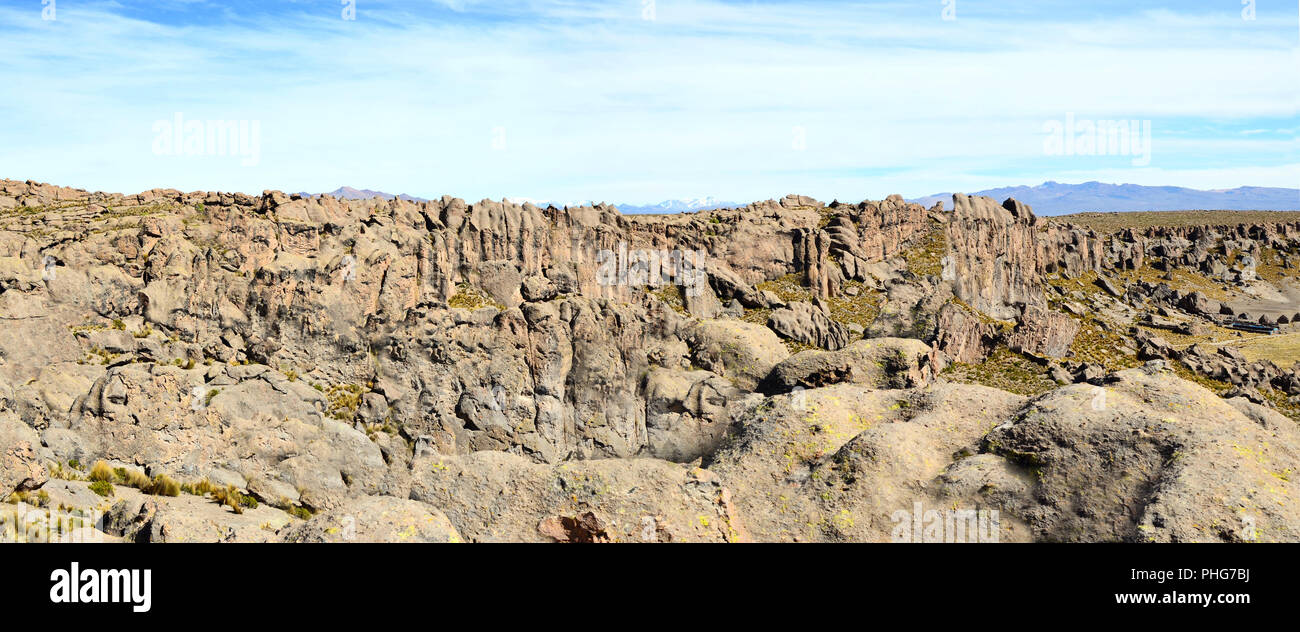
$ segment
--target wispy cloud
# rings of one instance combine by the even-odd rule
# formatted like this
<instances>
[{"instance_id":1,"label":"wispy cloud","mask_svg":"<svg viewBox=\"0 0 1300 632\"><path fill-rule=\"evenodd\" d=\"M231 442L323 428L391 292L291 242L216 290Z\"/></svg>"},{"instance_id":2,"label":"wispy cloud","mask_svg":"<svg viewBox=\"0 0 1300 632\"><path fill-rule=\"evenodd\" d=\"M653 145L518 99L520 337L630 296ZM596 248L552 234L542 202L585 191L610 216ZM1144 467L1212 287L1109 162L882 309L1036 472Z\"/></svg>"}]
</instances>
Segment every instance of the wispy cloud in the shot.
<instances>
[{"instance_id":1,"label":"wispy cloud","mask_svg":"<svg viewBox=\"0 0 1300 632\"><path fill-rule=\"evenodd\" d=\"M745 200L793 192L845 199L1070 179L1167 177L1175 185L1211 170L1242 185L1300 186L1295 144L1277 135L1245 131L1288 128L1295 115L1296 9L1260 6L1255 21L1243 20L1236 2L1187 2L1172 10L1129 1L1005 3L957 1L957 20L941 20L941 2L737 2L656 0L651 21L641 0L356 2L356 21L344 20L338 2L172 2L143 5L59 2L57 20L42 21L39 2L0 3L0 80L13 89L0 104L0 175L110 190L151 188L331 190L342 183L433 197L446 193L472 198L513 196L641 202L700 195ZM1069 113L1085 118L1151 120L1154 138L1151 169L1135 171L1124 157L1052 158L1043 155L1043 125ZM194 120L260 120L262 157L255 168L229 158L156 156L151 152L153 122L179 112Z\"/></svg>"}]
</instances>

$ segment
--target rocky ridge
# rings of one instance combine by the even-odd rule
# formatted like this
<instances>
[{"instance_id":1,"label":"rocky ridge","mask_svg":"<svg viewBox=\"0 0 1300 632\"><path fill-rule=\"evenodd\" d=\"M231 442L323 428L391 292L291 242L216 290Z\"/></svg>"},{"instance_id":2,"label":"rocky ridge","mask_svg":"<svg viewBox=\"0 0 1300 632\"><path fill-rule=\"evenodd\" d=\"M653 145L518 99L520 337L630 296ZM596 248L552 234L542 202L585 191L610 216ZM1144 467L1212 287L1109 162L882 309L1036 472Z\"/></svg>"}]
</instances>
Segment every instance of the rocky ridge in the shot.
<instances>
[{"instance_id":1,"label":"rocky ridge","mask_svg":"<svg viewBox=\"0 0 1300 632\"><path fill-rule=\"evenodd\" d=\"M1285 257L1297 251L1300 223L1151 228L1108 233L1038 217L1022 203L956 195L952 212L891 199L828 205L798 195L737 208L670 216L624 216L609 206L558 209L498 202L368 200L156 190L131 196L87 192L31 182L0 181L0 438L4 492L25 503L52 485L64 485L53 505L108 509L102 530L121 540L432 541L897 540L900 511L958 506L1001 512L1000 540L1295 540L1298 511L1290 478L1300 454L1288 398L1300 394L1297 368L1233 356L1232 346L1170 343L1157 332L1219 328L1241 312L1289 325ZM211 502L213 496L89 495L86 466L100 460L115 468L219 486L260 502L258 520ZM1038 392L1016 393L967 382L1009 357L1024 365Z\"/></svg>"}]
</instances>

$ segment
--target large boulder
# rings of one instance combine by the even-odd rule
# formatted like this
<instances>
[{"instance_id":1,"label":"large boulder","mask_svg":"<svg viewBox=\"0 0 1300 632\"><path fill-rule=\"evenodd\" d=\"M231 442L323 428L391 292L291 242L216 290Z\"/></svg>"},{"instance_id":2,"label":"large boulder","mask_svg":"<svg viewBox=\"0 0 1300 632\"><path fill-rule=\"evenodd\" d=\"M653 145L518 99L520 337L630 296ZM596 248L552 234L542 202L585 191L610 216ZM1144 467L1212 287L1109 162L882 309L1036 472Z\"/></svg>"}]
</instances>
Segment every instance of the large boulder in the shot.
<instances>
[{"instance_id":1,"label":"large boulder","mask_svg":"<svg viewBox=\"0 0 1300 632\"><path fill-rule=\"evenodd\" d=\"M917 503L932 508L952 506L935 497L930 490L949 465L973 454L983 434L1015 413L1025 398L982 386L937 383L921 389L877 390L851 383L775 396L743 418L737 433L707 464L731 486L735 503L753 537L760 541L892 541L898 512L911 513ZM1009 517L996 537L1008 540L1029 540L1029 533ZM974 499L962 498L961 504L972 508Z\"/></svg>"},{"instance_id":2,"label":"large boulder","mask_svg":"<svg viewBox=\"0 0 1300 632\"><path fill-rule=\"evenodd\" d=\"M645 386L646 420L649 453L654 457L676 462L689 462L711 453L731 427L737 408L743 406L744 393L727 380L706 371L686 371L655 367L648 373Z\"/></svg>"},{"instance_id":3,"label":"large boulder","mask_svg":"<svg viewBox=\"0 0 1300 632\"><path fill-rule=\"evenodd\" d=\"M48 473L37 451L41 444L36 433L10 412L0 412L0 500L14 492L37 490L48 481Z\"/></svg>"},{"instance_id":4,"label":"large boulder","mask_svg":"<svg viewBox=\"0 0 1300 632\"><path fill-rule=\"evenodd\" d=\"M847 327L833 320L826 309L819 301L816 305L804 302L793 302L782 308L774 310L769 317L768 326L777 333L787 338L829 350L843 349L854 337Z\"/></svg>"},{"instance_id":5,"label":"large boulder","mask_svg":"<svg viewBox=\"0 0 1300 632\"><path fill-rule=\"evenodd\" d=\"M129 542L153 543L269 542L275 540L275 530L290 524L293 518L281 510L261 504L256 508L241 508L242 513L236 514L229 506L217 503L210 497L201 497L183 493L175 497L145 495L131 488L116 486L113 497L105 500L113 503L103 517L102 527L106 533Z\"/></svg>"},{"instance_id":6,"label":"large boulder","mask_svg":"<svg viewBox=\"0 0 1300 632\"><path fill-rule=\"evenodd\" d=\"M1258 538L1276 541L1293 541L1300 537L1300 490L1290 474L1300 470L1300 432L1293 423L1246 403L1230 404L1207 389L1163 371L1157 365L1116 373L1105 386L1081 384L1061 388L1039 399L984 437L983 449L1033 471L1038 481L1024 517L1038 539L1078 541L1238 541Z\"/></svg>"},{"instance_id":7,"label":"large boulder","mask_svg":"<svg viewBox=\"0 0 1300 632\"><path fill-rule=\"evenodd\" d=\"M480 452L457 457L433 456L416 459L410 497L440 508L467 542L524 541L528 542L583 541L634 542L728 542L748 539L746 527L736 509L731 492L717 475L699 468L651 459L577 461L559 465L540 465L514 455L496 452Z\"/></svg>"},{"instance_id":8,"label":"large boulder","mask_svg":"<svg viewBox=\"0 0 1300 632\"><path fill-rule=\"evenodd\" d=\"M516 307L523 301L522 288L524 280L516 266L511 261L497 260L483 262L478 268L478 284L493 300L508 307ZM530 287L530 294L534 291Z\"/></svg>"},{"instance_id":9,"label":"large boulder","mask_svg":"<svg viewBox=\"0 0 1300 632\"><path fill-rule=\"evenodd\" d=\"M933 376L932 349L924 343L914 339L880 338L859 340L838 351L805 350L786 359L774 368L764 386L771 391L785 392L797 387L814 388L840 383L850 383L885 389L923 387Z\"/></svg>"},{"instance_id":10,"label":"large boulder","mask_svg":"<svg viewBox=\"0 0 1300 632\"><path fill-rule=\"evenodd\" d=\"M790 355L789 350L771 330L761 325L735 320L703 320L687 330L685 338L690 348L691 357L698 366L731 380L739 389L753 391L776 364Z\"/></svg>"},{"instance_id":11,"label":"large boulder","mask_svg":"<svg viewBox=\"0 0 1300 632\"><path fill-rule=\"evenodd\" d=\"M1216 316L1221 313L1223 305L1219 301L1210 298L1200 291L1195 291L1183 297L1179 304L1181 308L1192 314L1207 316Z\"/></svg>"},{"instance_id":12,"label":"large boulder","mask_svg":"<svg viewBox=\"0 0 1300 632\"><path fill-rule=\"evenodd\" d=\"M134 464L152 473L166 473L180 480L196 481L204 477L219 478L224 470L242 472L244 479L261 477L285 482L300 490L302 503L317 511L331 508L350 495L381 493L388 472L379 446L362 431L330 415L344 415L348 409L340 407L355 391L338 386L328 396L299 380L289 380L283 373L255 365L187 369L172 365L128 364L113 368L100 377L80 401L77 417L70 429L92 439L83 446L97 458Z\"/></svg>"},{"instance_id":13,"label":"large boulder","mask_svg":"<svg viewBox=\"0 0 1300 632\"><path fill-rule=\"evenodd\" d=\"M1042 357L1061 358L1066 356L1080 328L1079 321L1067 315L1032 306L1027 307L1016 329L1007 338L1007 346L1014 351Z\"/></svg>"},{"instance_id":14,"label":"large boulder","mask_svg":"<svg viewBox=\"0 0 1300 632\"><path fill-rule=\"evenodd\" d=\"M973 364L982 361L995 347L999 339L999 328L986 317L982 317L955 303L948 303L941 308L938 315L938 333L935 343L935 348L945 353L955 362Z\"/></svg>"},{"instance_id":15,"label":"large boulder","mask_svg":"<svg viewBox=\"0 0 1300 632\"><path fill-rule=\"evenodd\" d=\"M441 511L417 501L381 496L358 498L345 505L315 516L304 522L294 523L280 533L284 542L329 543L361 542L366 543L458 543L462 541L456 529Z\"/></svg>"}]
</instances>

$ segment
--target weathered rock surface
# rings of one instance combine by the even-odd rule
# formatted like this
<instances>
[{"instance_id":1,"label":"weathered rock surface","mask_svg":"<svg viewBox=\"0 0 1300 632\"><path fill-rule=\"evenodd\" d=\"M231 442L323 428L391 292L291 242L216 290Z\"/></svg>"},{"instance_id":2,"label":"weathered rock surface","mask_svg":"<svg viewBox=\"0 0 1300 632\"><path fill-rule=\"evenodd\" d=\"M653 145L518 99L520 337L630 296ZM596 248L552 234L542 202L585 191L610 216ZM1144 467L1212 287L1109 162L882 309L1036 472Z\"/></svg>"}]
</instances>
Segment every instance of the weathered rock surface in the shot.
<instances>
[{"instance_id":1,"label":"weathered rock surface","mask_svg":"<svg viewBox=\"0 0 1300 632\"><path fill-rule=\"evenodd\" d=\"M1222 316L1287 325L1300 312L1272 282L1286 258L1300 253L1300 223L1131 229L1108 233L1038 218L1025 204L956 195L953 211L923 208L898 198L827 206L801 195L729 209L671 216L622 216L613 207L547 208L484 200L388 201L156 190L132 196L87 192L30 182L0 182L0 496L108 512L101 530L123 541L872 541L931 537L908 517L951 508L1001 514L995 526L982 522L974 535L1004 540L1242 540L1246 521L1265 539L1296 540L1296 426L1277 412L1300 393L1300 368L1249 360L1230 346L1178 344L1177 336L1204 336ZM112 466L234 489L261 503L238 514L207 496L149 496L118 484L109 499L88 490L86 468L101 458ZM1035 398L950 380L949 364L974 366L1009 353L1032 364ZM1111 376L1114 363L1079 345L1109 337L1114 355L1157 363ZM1161 371L1170 365L1219 382L1226 399ZM1179 286L1179 270L1196 270L1196 289Z\"/></svg>"},{"instance_id":2,"label":"weathered rock surface","mask_svg":"<svg viewBox=\"0 0 1300 632\"><path fill-rule=\"evenodd\" d=\"M840 349L847 345L851 339L851 335L847 327L834 321L823 307L803 302L795 302L772 312L768 325L773 331L787 338L833 351Z\"/></svg>"},{"instance_id":3,"label":"weathered rock surface","mask_svg":"<svg viewBox=\"0 0 1300 632\"><path fill-rule=\"evenodd\" d=\"M0 413L0 495L7 496L13 492L31 491L39 488L47 482L48 474L35 448L40 445L35 433L23 424L11 414Z\"/></svg>"},{"instance_id":4,"label":"weathered rock surface","mask_svg":"<svg viewBox=\"0 0 1300 632\"><path fill-rule=\"evenodd\" d=\"M975 363L983 360L996 345L1000 335L999 327L957 304L948 303L938 312L939 332L936 342L936 347L944 352L956 362Z\"/></svg>"},{"instance_id":5,"label":"weathered rock surface","mask_svg":"<svg viewBox=\"0 0 1300 632\"><path fill-rule=\"evenodd\" d=\"M774 367L765 386L777 392L785 392L797 387L808 389L843 383L859 384L879 389L902 389L925 386L942 367L935 368L933 349L916 339L878 339L859 340L838 351L807 350L794 355Z\"/></svg>"},{"instance_id":6,"label":"weathered rock surface","mask_svg":"<svg viewBox=\"0 0 1300 632\"><path fill-rule=\"evenodd\" d=\"M985 437L983 447L1037 473L1039 481L1031 498L1023 499L1026 520L1039 539L1079 541L1238 541L1246 534L1263 534L1266 539L1291 542L1300 537L1295 519L1300 507L1289 473L1300 467L1300 440L1294 422L1249 405L1250 416L1201 387L1164 373L1135 369L1119 373L1104 387L1081 385L1065 387L1035 401Z\"/></svg>"},{"instance_id":7,"label":"weathered rock surface","mask_svg":"<svg viewBox=\"0 0 1300 632\"><path fill-rule=\"evenodd\" d=\"M389 497L365 497L300 523L295 523L281 534L283 541L319 543L325 542L416 543L457 543L462 541L455 528L442 513L423 503Z\"/></svg>"},{"instance_id":8,"label":"weathered rock surface","mask_svg":"<svg viewBox=\"0 0 1300 632\"><path fill-rule=\"evenodd\" d=\"M1060 358L1065 357L1079 330L1080 326L1078 321L1064 314L1049 311L1039 307L1027 307L1016 330L1007 337L1007 344L1010 349L1027 354L1052 358Z\"/></svg>"},{"instance_id":9,"label":"weathered rock surface","mask_svg":"<svg viewBox=\"0 0 1300 632\"><path fill-rule=\"evenodd\" d=\"M774 398L771 407L755 411L735 440L716 455L709 467L733 486L733 497L754 539L769 541L890 541L898 522L893 519L896 511L911 512L917 501L932 509L945 506L927 490L948 465L973 450L983 435L1013 414L1025 398L983 387L950 384L910 390L874 390L856 385L843 384ZM998 537L1003 541L1028 540L1031 534L1014 524L1014 516L1008 516Z\"/></svg>"},{"instance_id":10,"label":"weathered rock surface","mask_svg":"<svg viewBox=\"0 0 1300 632\"><path fill-rule=\"evenodd\" d=\"M256 509L244 509L242 514L234 514L229 507L217 504L207 499L183 494L177 497L149 496L128 488L118 487L114 494L119 498L104 515L105 532L128 542L145 543L245 542L268 542L276 540L276 530L288 525L293 519L283 512L270 507L261 506Z\"/></svg>"},{"instance_id":11,"label":"weathered rock surface","mask_svg":"<svg viewBox=\"0 0 1300 632\"><path fill-rule=\"evenodd\" d=\"M557 541L554 525L563 518L576 519L593 512L601 526L601 539L613 542L743 541L749 538L733 503L731 493L718 476L706 470L652 459L578 461L559 465L540 465L513 455L482 451L470 455L416 461L410 498L441 508L469 541Z\"/></svg>"}]
</instances>

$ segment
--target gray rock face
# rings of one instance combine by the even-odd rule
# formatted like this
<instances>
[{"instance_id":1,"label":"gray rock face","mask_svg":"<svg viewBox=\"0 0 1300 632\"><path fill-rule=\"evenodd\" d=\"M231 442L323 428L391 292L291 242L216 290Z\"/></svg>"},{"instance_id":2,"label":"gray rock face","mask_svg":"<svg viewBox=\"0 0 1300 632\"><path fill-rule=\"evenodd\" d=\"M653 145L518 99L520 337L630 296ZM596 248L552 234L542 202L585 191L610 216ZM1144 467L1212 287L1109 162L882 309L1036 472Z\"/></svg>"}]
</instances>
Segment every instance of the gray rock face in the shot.
<instances>
[{"instance_id":1,"label":"gray rock face","mask_svg":"<svg viewBox=\"0 0 1300 632\"><path fill-rule=\"evenodd\" d=\"M1245 403L1249 416L1203 388L1168 375L1131 370L1117 374L1107 387L1080 385L1063 388L1029 406L1015 418L988 435L983 447L1039 474L1038 503L1025 499L1028 523L1038 536L1048 540L1239 541L1260 532L1282 542L1299 538L1293 516L1298 506L1287 490L1293 484L1274 475L1297 466L1300 453L1293 422ZM1274 429L1288 428L1270 440Z\"/></svg>"},{"instance_id":2,"label":"gray rock face","mask_svg":"<svg viewBox=\"0 0 1300 632\"><path fill-rule=\"evenodd\" d=\"M40 444L34 433L15 418L0 413L0 495L7 496L11 493L29 491L38 489L48 481L48 473L36 449Z\"/></svg>"},{"instance_id":3,"label":"gray rock face","mask_svg":"<svg viewBox=\"0 0 1300 632\"><path fill-rule=\"evenodd\" d=\"M851 341L852 335L847 327L831 319L824 307L802 302L796 302L776 310L771 314L768 325L773 331L787 338L833 351L843 348Z\"/></svg>"},{"instance_id":4,"label":"gray rock face","mask_svg":"<svg viewBox=\"0 0 1300 632\"><path fill-rule=\"evenodd\" d=\"M1219 301L1207 297L1202 293L1198 291L1190 293L1179 302L1181 307L1190 313L1209 316L1220 314L1223 306Z\"/></svg>"},{"instance_id":5,"label":"gray rock face","mask_svg":"<svg viewBox=\"0 0 1300 632\"><path fill-rule=\"evenodd\" d=\"M706 371L690 371L653 368L647 376L645 386L648 451L651 456L674 462L689 462L712 453L733 424L744 404L745 392L736 387L729 381Z\"/></svg>"},{"instance_id":6,"label":"gray rock face","mask_svg":"<svg viewBox=\"0 0 1300 632\"><path fill-rule=\"evenodd\" d=\"M1052 358L1061 358L1065 357L1080 328L1078 321L1066 315L1037 307L1027 307L1016 330L1008 336L1007 343L1012 350L1034 355Z\"/></svg>"},{"instance_id":7,"label":"gray rock face","mask_svg":"<svg viewBox=\"0 0 1300 632\"><path fill-rule=\"evenodd\" d=\"M713 320L698 322L686 332L686 341L690 348L691 358L697 365L729 379L739 388L749 391L755 390L758 384L778 362L789 356L789 352L773 331L763 326L745 322L724 320Z\"/></svg>"},{"instance_id":8,"label":"gray rock face","mask_svg":"<svg viewBox=\"0 0 1300 632\"><path fill-rule=\"evenodd\" d=\"M957 296L977 309L996 318L1010 318L1014 316L1010 307L1015 304L1043 306L1042 271L1045 267L1044 254L1037 246L1040 239L1037 232L1040 221L1026 206L1013 204L1014 213L989 198L955 194L953 218L947 228L954 289Z\"/></svg>"},{"instance_id":9,"label":"gray rock face","mask_svg":"<svg viewBox=\"0 0 1300 632\"><path fill-rule=\"evenodd\" d=\"M955 361L969 364L982 361L997 344L1000 334L998 327L957 304L945 304L938 314L939 323L938 328L939 332L935 346Z\"/></svg>"},{"instance_id":10,"label":"gray rock face","mask_svg":"<svg viewBox=\"0 0 1300 632\"><path fill-rule=\"evenodd\" d=\"M286 542L333 543L363 542L368 543L462 543L461 537L449 520L440 512L423 503L387 497L365 497L301 523L294 523L279 535Z\"/></svg>"},{"instance_id":11,"label":"gray rock face","mask_svg":"<svg viewBox=\"0 0 1300 632\"><path fill-rule=\"evenodd\" d=\"M253 509L244 509L242 514L235 514L228 507L217 504L209 499L183 494L177 497L148 496L124 487L116 487L115 497L119 497L104 514L104 528L108 534L127 542L146 543L245 542L269 542L277 540L276 531L290 524L293 520L281 511L264 506Z\"/></svg>"},{"instance_id":12,"label":"gray rock face","mask_svg":"<svg viewBox=\"0 0 1300 632\"><path fill-rule=\"evenodd\" d=\"M934 356L932 349L921 341L906 339L871 339L855 341L839 351L807 350L794 355L777 365L768 378L767 387L778 392L786 392L797 387L808 389L843 383L859 384L882 389L899 389L925 386L934 376L937 367L932 363Z\"/></svg>"}]
</instances>

